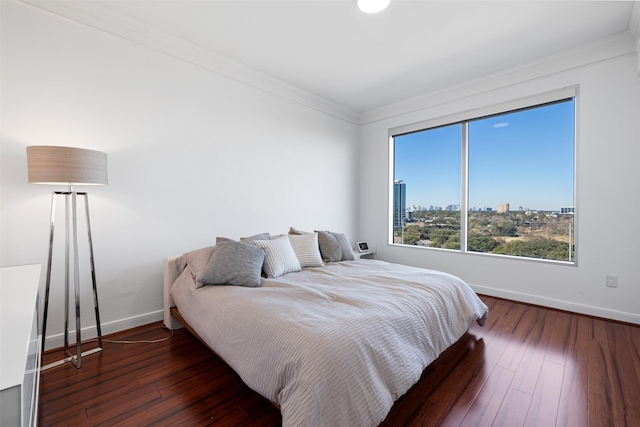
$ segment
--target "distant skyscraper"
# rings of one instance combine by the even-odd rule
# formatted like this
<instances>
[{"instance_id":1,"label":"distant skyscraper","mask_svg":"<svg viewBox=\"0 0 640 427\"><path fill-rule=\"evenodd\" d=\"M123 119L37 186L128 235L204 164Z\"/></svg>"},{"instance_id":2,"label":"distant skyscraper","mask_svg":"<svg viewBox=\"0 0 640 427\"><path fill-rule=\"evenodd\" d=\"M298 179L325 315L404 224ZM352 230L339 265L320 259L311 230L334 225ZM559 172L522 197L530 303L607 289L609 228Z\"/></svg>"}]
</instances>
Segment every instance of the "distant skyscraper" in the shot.
<instances>
[{"instance_id":1,"label":"distant skyscraper","mask_svg":"<svg viewBox=\"0 0 640 427\"><path fill-rule=\"evenodd\" d=\"M506 203L499 206L498 205L497 212L500 213L508 213L510 209L509 203Z\"/></svg>"},{"instance_id":2,"label":"distant skyscraper","mask_svg":"<svg viewBox=\"0 0 640 427\"><path fill-rule=\"evenodd\" d=\"M393 223L394 229L399 228L404 226L406 215L406 184L401 180L394 180L393 199Z\"/></svg>"}]
</instances>

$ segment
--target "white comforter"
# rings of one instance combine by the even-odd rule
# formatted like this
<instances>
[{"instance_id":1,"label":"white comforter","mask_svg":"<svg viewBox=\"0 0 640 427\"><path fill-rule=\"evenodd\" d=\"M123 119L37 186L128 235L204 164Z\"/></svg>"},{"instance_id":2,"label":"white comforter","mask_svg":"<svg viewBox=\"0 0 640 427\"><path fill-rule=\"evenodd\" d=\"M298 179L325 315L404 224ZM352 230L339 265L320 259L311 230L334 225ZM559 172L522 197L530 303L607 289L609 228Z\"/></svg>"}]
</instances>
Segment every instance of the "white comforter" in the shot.
<instances>
[{"instance_id":1,"label":"white comforter","mask_svg":"<svg viewBox=\"0 0 640 427\"><path fill-rule=\"evenodd\" d=\"M178 279L170 292L184 318L198 333L241 377L247 385L268 399L280 405L284 426L373 426L383 421L395 401L417 382L426 366L463 335L474 321L484 324L488 309L470 288L461 279L445 273L372 260L355 260L328 264L324 267L309 268L274 279L263 279L261 288L247 288L235 286L207 286L196 289L188 269Z\"/></svg>"}]
</instances>

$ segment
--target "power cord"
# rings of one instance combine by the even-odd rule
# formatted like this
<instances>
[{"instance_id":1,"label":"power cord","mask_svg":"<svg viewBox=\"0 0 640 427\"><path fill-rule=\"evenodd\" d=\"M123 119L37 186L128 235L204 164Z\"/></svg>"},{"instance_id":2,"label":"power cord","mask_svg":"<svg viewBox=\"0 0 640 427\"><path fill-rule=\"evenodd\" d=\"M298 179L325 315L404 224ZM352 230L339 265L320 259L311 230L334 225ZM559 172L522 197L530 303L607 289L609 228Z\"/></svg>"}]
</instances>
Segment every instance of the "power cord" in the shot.
<instances>
[{"instance_id":1,"label":"power cord","mask_svg":"<svg viewBox=\"0 0 640 427\"><path fill-rule=\"evenodd\" d=\"M167 341L173 337L174 331L170 329L170 335L167 337L154 340L139 340L135 341L121 340L114 340L102 339L103 342L119 344L130 344L143 343L152 344ZM98 341L97 337L92 339L85 341L87 342L94 342Z\"/></svg>"},{"instance_id":2,"label":"power cord","mask_svg":"<svg viewBox=\"0 0 640 427\"><path fill-rule=\"evenodd\" d=\"M119 344L130 344L143 343L150 344L159 343L167 341L173 337L174 331L170 329L170 335L167 337L154 340L139 340L135 341L123 340L114 340L102 339L103 342ZM77 357L75 356L71 356L64 359L60 360L56 362L50 363L41 367L41 372L55 367L60 366L67 362L72 361ZM97 347L81 354L85 355L89 355L97 352L102 350L101 348ZM97 342L99 338L95 338L89 339L81 343L81 345L86 343L93 342Z\"/></svg>"}]
</instances>

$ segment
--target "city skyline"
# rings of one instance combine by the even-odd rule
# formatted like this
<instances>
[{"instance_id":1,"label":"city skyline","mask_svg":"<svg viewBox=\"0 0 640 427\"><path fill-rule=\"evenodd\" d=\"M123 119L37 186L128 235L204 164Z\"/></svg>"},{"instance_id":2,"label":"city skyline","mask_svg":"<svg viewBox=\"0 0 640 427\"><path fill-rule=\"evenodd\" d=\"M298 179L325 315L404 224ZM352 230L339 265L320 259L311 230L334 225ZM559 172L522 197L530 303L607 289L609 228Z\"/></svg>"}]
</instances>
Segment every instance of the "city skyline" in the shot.
<instances>
[{"instance_id":1,"label":"city skyline","mask_svg":"<svg viewBox=\"0 0 640 427\"><path fill-rule=\"evenodd\" d=\"M503 203L509 203L516 211L521 206L526 209L541 211L559 211L564 207L574 207L574 121L575 101L573 99L536 108L470 121L469 126L468 207L479 209L489 207L494 210ZM461 205L461 151L462 125L455 124L394 137L394 180L402 180L406 185L406 206L434 206Z\"/></svg>"},{"instance_id":2,"label":"city skyline","mask_svg":"<svg viewBox=\"0 0 640 427\"><path fill-rule=\"evenodd\" d=\"M407 205L405 210L410 211L438 210L449 211L460 211L460 204L449 204L444 206L429 204L431 205L418 205L414 204L412 205ZM509 212L528 211L532 212L536 211L545 212L561 212L561 211L574 208L574 206L562 206L555 209L547 209L547 210L531 208L527 206L523 206L511 207L511 203L505 203L510 206ZM470 206L468 211L492 211L499 212L499 206L481 206L483 207Z\"/></svg>"}]
</instances>

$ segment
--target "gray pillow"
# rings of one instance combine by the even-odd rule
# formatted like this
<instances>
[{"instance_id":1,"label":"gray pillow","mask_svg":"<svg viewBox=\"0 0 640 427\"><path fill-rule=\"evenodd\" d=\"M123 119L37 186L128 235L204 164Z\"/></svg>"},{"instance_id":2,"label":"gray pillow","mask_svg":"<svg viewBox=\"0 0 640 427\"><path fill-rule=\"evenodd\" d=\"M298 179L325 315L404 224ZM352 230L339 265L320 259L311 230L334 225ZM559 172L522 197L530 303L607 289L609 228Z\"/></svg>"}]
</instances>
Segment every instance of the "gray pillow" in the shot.
<instances>
[{"instance_id":1,"label":"gray pillow","mask_svg":"<svg viewBox=\"0 0 640 427\"><path fill-rule=\"evenodd\" d=\"M354 260L355 256L348 239L344 233L339 233L327 231L318 231L318 238L319 246L322 257L325 262L333 262L350 260Z\"/></svg>"},{"instance_id":2,"label":"gray pillow","mask_svg":"<svg viewBox=\"0 0 640 427\"><path fill-rule=\"evenodd\" d=\"M256 287L261 285L261 273L266 251L259 247L226 239L219 238L216 243L215 249L202 275L197 278L196 287L204 285L233 285L249 287Z\"/></svg>"},{"instance_id":3,"label":"gray pillow","mask_svg":"<svg viewBox=\"0 0 640 427\"><path fill-rule=\"evenodd\" d=\"M342 260L342 250L341 245L336 238L331 232L327 231L317 231L318 235L318 239L319 247L322 258L325 262L336 262Z\"/></svg>"},{"instance_id":4,"label":"gray pillow","mask_svg":"<svg viewBox=\"0 0 640 427\"><path fill-rule=\"evenodd\" d=\"M247 237L242 237L241 236L240 241L246 243L250 243L255 240L270 240L270 233L262 233L253 236Z\"/></svg>"},{"instance_id":5,"label":"gray pillow","mask_svg":"<svg viewBox=\"0 0 640 427\"><path fill-rule=\"evenodd\" d=\"M351 247L351 245L347 237L344 233L340 233L330 232L335 237L341 248L341 261L350 260L355 260L355 256Z\"/></svg>"}]
</instances>

